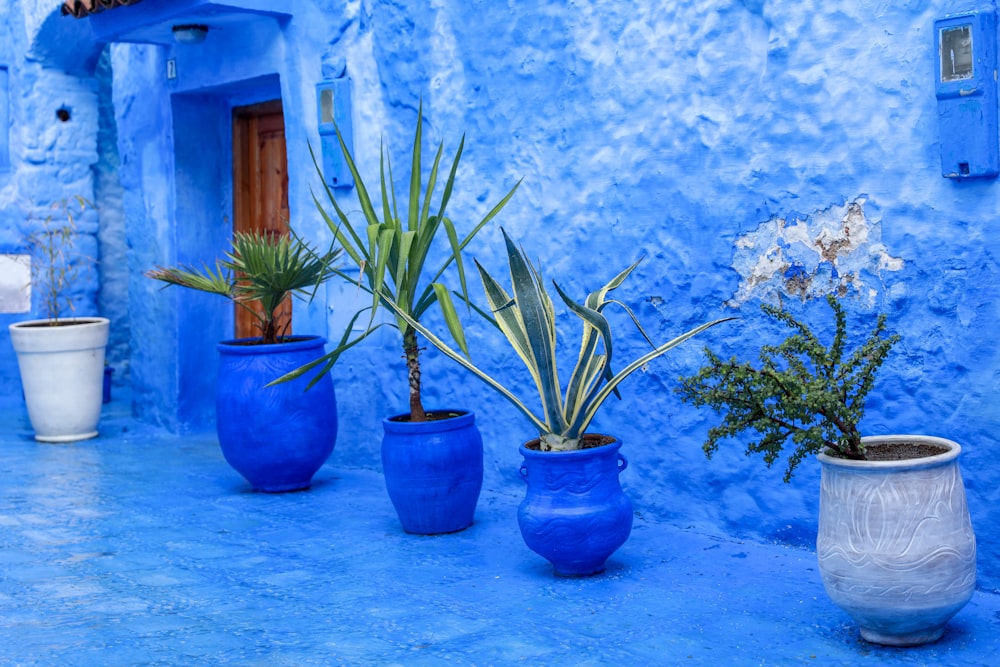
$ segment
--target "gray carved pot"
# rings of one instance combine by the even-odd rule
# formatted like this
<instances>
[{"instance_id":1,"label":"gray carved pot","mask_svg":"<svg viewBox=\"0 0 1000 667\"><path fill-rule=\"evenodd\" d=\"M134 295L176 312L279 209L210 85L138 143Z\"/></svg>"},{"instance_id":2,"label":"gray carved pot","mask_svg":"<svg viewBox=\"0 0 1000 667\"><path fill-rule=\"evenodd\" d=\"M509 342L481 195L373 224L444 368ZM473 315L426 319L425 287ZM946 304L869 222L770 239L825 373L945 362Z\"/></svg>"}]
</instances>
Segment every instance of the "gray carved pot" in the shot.
<instances>
[{"instance_id":1,"label":"gray carved pot","mask_svg":"<svg viewBox=\"0 0 1000 667\"><path fill-rule=\"evenodd\" d=\"M974 591L976 575L976 545L958 461L961 448L956 442L940 438L910 435L863 438L866 446L882 443L914 443L941 447L947 451L929 457L896 461L851 461L820 454L822 472L817 552L821 574L828 596L858 622L863 639L890 646L912 646L939 640L949 619L967 603Z\"/></svg>"}]
</instances>

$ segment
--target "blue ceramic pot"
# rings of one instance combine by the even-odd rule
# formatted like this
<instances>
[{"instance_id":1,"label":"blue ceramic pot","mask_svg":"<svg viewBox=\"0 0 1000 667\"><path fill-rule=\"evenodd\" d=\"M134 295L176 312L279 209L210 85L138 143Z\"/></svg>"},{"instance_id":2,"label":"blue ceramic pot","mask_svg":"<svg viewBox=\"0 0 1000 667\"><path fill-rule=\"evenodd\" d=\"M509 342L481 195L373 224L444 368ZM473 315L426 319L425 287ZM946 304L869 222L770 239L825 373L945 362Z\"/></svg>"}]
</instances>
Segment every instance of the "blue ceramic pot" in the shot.
<instances>
[{"instance_id":1,"label":"blue ceramic pot","mask_svg":"<svg viewBox=\"0 0 1000 667\"><path fill-rule=\"evenodd\" d=\"M524 540L528 547L551 562L558 576L585 576L603 572L607 558L627 540L632 527L633 509L619 482L619 473L627 467L627 461L619 452L622 443L616 440L609 444L566 452L542 452L523 444L519 449L525 461L520 471L527 484L527 494L518 511L518 521Z\"/></svg>"},{"instance_id":2,"label":"blue ceramic pot","mask_svg":"<svg viewBox=\"0 0 1000 667\"><path fill-rule=\"evenodd\" d=\"M269 492L293 491L309 487L313 476L329 457L334 447L337 428L336 401L332 379L326 373L318 383L306 391L312 374L272 387L265 387L269 382L322 356L326 340L316 336L300 336L292 342L276 344L247 344L256 339L240 339L219 343L220 361L217 394L217 429L220 445L227 462L250 482L254 489Z\"/></svg>"},{"instance_id":3,"label":"blue ceramic pot","mask_svg":"<svg viewBox=\"0 0 1000 667\"><path fill-rule=\"evenodd\" d=\"M404 530L409 533L428 535L460 531L472 524L483 478L483 446L481 436L475 425L475 413L459 410L434 410L431 415L449 414L454 416L422 422L410 422L408 414L383 419L384 432L381 453L386 488Z\"/></svg>"}]
</instances>

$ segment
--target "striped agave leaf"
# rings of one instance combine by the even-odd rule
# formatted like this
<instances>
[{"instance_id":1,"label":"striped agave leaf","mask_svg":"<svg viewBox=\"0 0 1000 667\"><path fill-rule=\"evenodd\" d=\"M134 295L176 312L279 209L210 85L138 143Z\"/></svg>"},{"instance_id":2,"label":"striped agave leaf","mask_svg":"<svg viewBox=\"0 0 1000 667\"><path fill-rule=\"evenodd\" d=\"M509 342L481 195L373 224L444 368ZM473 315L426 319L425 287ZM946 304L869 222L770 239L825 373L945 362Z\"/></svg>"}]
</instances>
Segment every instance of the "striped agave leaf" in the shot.
<instances>
[{"instance_id":1,"label":"striped agave leaf","mask_svg":"<svg viewBox=\"0 0 1000 667\"><path fill-rule=\"evenodd\" d=\"M466 350L456 351L422 325L389 303L395 312L444 354L463 366L510 401L538 430L543 451L562 451L580 448L583 435L600 407L624 379L647 363L701 332L731 318L723 318L696 327L658 346L651 344L652 349L614 373L611 367L612 353L612 329L603 312L613 303L624 309L645 339L650 340L632 311L624 304L608 297L609 293L620 286L638 265L638 260L580 303L570 298L557 284L553 283L559 296L571 311L582 319L583 331L579 354L564 397L560 384L556 362L556 334L555 311L541 275L504 231L513 297L476 261L490 313L476 309L500 329L533 378L541 401L541 412L537 414L519 397L472 362Z\"/></svg>"}]
</instances>

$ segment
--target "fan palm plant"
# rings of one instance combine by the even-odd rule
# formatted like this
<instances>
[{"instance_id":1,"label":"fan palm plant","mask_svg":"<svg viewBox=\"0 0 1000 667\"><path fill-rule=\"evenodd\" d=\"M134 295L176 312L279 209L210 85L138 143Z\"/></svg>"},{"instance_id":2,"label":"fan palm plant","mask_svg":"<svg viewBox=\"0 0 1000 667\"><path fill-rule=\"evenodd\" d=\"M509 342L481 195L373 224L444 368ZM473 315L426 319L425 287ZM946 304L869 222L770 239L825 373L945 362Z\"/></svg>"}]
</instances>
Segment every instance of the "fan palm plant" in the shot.
<instances>
[{"instance_id":1,"label":"fan palm plant","mask_svg":"<svg viewBox=\"0 0 1000 667\"><path fill-rule=\"evenodd\" d=\"M628 306L607 296L620 286L639 264L638 260L580 303L575 301L553 282L558 295L568 308L582 320L583 329L579 355L565 392L560 384L556 360L557 347L555 310L540 273L504 232L513 293L513 297L476 261L490 313L475 309L501 330L532 376L541 402L541 411L537 413L511 391L472 362L465 346L459 353L389 300L389 305L396 314L446 355L466 368L512 403L539 431L541 451L562 451L582 449L584 433L604 401L613 393L618 395L617 386L632 373L691 337L729 318L719 319L699 326L663 344L654 345ZM625 366L616 373L612 370L612 331L604 312L612 303L624 309L652 349Z\"/></svg>"},{"instance_id":2,"label":"fan palm plant","mask_svg":"<svg viewBox=\"0 0 1000 667\"><path fill-rule=\"evenodd\" d=\"M361 276L338 270L334 272L371 295L371 304L354 316L347 330L352 328L361 312L369 311L369 324L359 336L329 353L326 357L279 380L283 381L306 372L322 363L326 364L320 375L329 369L340 353L367 337L383 324L374 322L379 307L390 306L396 320L389 324L399 330L407 368L410 421L421 422L427 419L421 396L420 348L415 325L435 303L439 304L449 329L461 348L466 348L461 326L449 291L439 282L444 273L454 264L462 298L468 301L462 252L475 235L502 210L519 185L520 181L466 234L460 237L455 225L445 214L452 194L465 140L464 135L452 160L440 199L435 206L432 201L438 181L444 142L439 144L429 172L426 188L422 188L422 103L418 114L411 155L408 192L402 208L396 196L391 161L382 148L380 163L380 209L376 208L349 150L338 132L341 150L356 185L356 194L364 224L352 222L323 178L325 194L332 212L328 211L314 194L314 202L339 243L357 266ZM428 273L427 266L435 241L443 232L448 241L441 262Z\"/></svg>"},{"instance_id":3,"label":"fan palm plant","mask_svg":"<svg viewBox=\"0 0 1000 667\"><path fill-rule=\"evenodd\" d=\"M225 253L225 259L216 260L214 268L205 265L200 269L190 266L168 268L158 267L147 272L146 276L160 281L226 297L251 313L260 331L262 344L280 343L288 326L278 327L277 314L280 305L293 295L302 298L313 295L318 286L334 275L342 249L332 247L321 253L297 236L288 237L266 233L250 233L238 232L233 236L231 249Z\"/></svg>"}]
</instances>

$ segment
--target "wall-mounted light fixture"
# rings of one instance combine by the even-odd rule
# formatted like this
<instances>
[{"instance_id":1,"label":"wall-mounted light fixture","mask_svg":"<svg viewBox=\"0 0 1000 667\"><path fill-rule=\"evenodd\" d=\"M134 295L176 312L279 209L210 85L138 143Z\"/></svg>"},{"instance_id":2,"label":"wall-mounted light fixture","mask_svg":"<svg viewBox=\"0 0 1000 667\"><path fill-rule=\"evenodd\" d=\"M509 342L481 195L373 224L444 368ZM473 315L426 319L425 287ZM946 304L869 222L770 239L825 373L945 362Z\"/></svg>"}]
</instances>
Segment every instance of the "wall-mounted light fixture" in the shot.
<instances>
[{"instance_id":1,"label":"wall-mounted light fixture","mask_svg":"<svg viewBox=\"0 0 1000 667\"><path fill-rule=\"evenodd\" d=\"M349 151L353 152L353 139L351 105L351 81L346 75L346 67L341 60L333 67L324 66L323 71L324 80L316 86L317 91L318 125L321 142L322 165L324 178L328 186L336 188L349 188L353 186L353 179L343 155L337 135L338 130Z\"/></svg>"},{"instance_id":2,"label":"wall-mounted light fixture","mask_svg":"<svg viewBox=\"0 0 1000 667\"><path fill-rule=\"evenodd\" d=\"M207 25L199 24L184 24L182 25L176 25L172 27L172 32L174 40L179 44L197 44L205 41L209 29Z\"/></svg>"}]
</instances>

